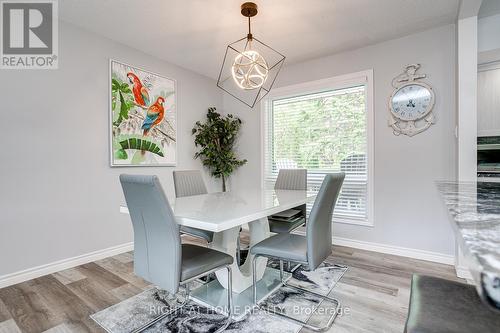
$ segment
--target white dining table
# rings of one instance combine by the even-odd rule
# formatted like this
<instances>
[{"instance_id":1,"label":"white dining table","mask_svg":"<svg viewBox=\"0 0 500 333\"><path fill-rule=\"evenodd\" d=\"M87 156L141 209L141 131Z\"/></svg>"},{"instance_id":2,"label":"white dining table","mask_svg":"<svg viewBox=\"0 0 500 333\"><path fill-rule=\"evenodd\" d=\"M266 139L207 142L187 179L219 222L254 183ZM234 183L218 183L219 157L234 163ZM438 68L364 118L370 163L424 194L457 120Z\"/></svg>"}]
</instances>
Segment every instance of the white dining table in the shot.
<instances>
[{"instance_id":1,"label":"white dining table","mask_svg":"<svg viewBox=\"0 0 500 333\"><path fill-rule=\"evenodd\" d=\"M271 236L270 235L268 216L305 204L315 199L317 193L300 190L282 190L249 189L242 191L221 192L177 198L170 203L178 224L214 232L213 241L208 245L212 248L227 253L234 258L232 269L233 277L232 282L235 304L244 307L248 306L251 299L252 274L251 269L253 256L249 253L244 263L240 266L236 258L236 253L240 229L244 225L248 225L250 236L250 247ZM216 272L218 283L210 283L206 286L193 291L193 295L204 304L212 306L217 306L225 301L224 289L228 288L227 274L225 271ZM263 257L257 260L257 278L264 289L257 291L263 295L268 295L279 285L278 276L276 270L266 269L267 259ZM128 214L127 206L121 205L120 212ZM267 276L263 279L265 272Z\"/></svg>"}]
</instances>

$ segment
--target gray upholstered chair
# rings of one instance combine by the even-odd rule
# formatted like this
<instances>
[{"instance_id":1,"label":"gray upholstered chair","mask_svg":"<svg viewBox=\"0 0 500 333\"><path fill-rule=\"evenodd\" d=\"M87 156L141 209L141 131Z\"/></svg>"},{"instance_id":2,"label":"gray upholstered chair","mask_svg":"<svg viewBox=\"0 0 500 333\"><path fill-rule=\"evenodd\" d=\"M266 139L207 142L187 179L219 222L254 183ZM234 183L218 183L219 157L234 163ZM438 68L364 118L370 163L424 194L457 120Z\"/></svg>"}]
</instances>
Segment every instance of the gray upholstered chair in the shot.
<instances>
[{"instance_id":1,"label":"gray upholstered chair","mask_svg":"<svg viewBox=\"0 0 500 333\"><path fill-rule=\"evenodd\" d=\"M494 311L482 302L476 290L475 286L435 277L419 275L413 275L411 287L410 303L409 307L407 320L404 333L440 333L444 332L465 333L473 332L492 333L500 331L500 316L498 312Z\"/></svg>"},{"instance_id":2,"label":"gray upholstered chair","mask_svg":"<svg viewBox=\"0 0 500 333\"><path fill-rule=\"evenodd\" d=\"M276 189L289 190L307 190L307 169L280 169L278 175L274 188Z\"/></svg>"},{"instance_id":3,"label":"gray upholstered chair","mask_svg":"<svg viewBox=\"0 0 500 333\"><path fill-rule=\"evenodd\" d=\"M253 285L253 293L254 303L258 305L257 294L256 267L256 259L262 256L270 258L277 258L280 262L280 274L282 286L283 285L309 293L321 298L335 302L337 306L335 313L330 317L327 324L322 327L314 326L284 315L279 313L271 312L315 331L322 331L328 329L332 325L340 305L338 301L327 296L320 295L313 292L289 285L287 285L283 278L283 261L286 260L300 263L308 266L309 270L314 270L332 253L332 214L346 174L342 173L337 174L327 174L324 179L309 216L309 219L306 225L306 236L291 234L277 234L258 243L251 248L250 252L255 256L252 263Z\"/></svg>"},{"instance_id":4,"label":"gray upholstered chair","mask_svg":"<svg viewBox=\"0 0 500 333\"><path fill-rule=\"evenodd\" d=\"M183 170L181 171L173 171L174 186L176 197L194 196L208 193L206 186L201 173L199 170ZM181 226L181 234L185 234L203 239L210 243L212 242L214 234L213 232L195 228L185 226ZM240 262L240 240L238 236L236 259L239 264Z\"/></svg>"},{"instance_id":5,"label":"gray upholstered chair","mask_svg":"<svg viewBox=\"0 0 500 333\"><path fill-rule=\"evenodd\" d=\"M274 188L277 190L307 190L307 169L280 169L278 175ZM269 217L269 225L271 233L289 233L303 225L306 221L306 205L301 205L301 206L294 208L302 211L303 218L292 221L294 222L273 220L272 217Z\"/></svg>"},{"instance_id":6,"label":"gray upholstered chair","mask_svg":"<svg viewBox=\"0 0 500 333\"><path fill-rule=\"evenodd\" d=\"M217 332L222 331L230 324L232 312L232 289L231 285L232 277L230 266L233 262L233 258L225 253L204 247L188 244L181 244L179 228L170 205L156 176L134 175L121 175L120 180L133 225L134 235L134 270L135 274L172 294L177 294L180 285L184 286L186 295L184 303L134 331L140 332L184 306L189 298L189 287L188 282L221 269L227 269L228 275L228 320Z\"/></svg>"},{"instance_id":7,"label":"gray upholstered chair","mask_svg":"<svg viewBox=\"0 0 500 333\"><path fill-rule=\"evenodd\" d=\"M199 170L184 170L180 171L173 171L173 175L175 194L177 198L181 197L199 195L208 193L205 183ZM182 234L185 234L203 239L210 243L212 242L214 233L213 232L185 226L181 226L180 230Z\"/></svg>"}]
</instances>

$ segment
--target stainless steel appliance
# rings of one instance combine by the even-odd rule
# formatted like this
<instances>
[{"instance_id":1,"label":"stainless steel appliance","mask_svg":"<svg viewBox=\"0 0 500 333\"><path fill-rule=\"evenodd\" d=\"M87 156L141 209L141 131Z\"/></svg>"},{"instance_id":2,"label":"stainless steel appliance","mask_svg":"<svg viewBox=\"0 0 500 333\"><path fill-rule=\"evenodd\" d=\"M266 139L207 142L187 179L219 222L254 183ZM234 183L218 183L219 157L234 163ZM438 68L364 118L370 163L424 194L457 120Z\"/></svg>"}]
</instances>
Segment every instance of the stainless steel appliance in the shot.
<instances>
[{"instance_id":1,"label":"stainless steel appliance","mask_svg":"<svg viewBox=\"0 0 500 333\"><path fill-rule=\"evenodd\" d=\"M485 178L500 178L500 136L489 136L485 137L478 137L477 144L478 156L477 154L478 172L478 177Z\"/></svg>"}]
</instances>

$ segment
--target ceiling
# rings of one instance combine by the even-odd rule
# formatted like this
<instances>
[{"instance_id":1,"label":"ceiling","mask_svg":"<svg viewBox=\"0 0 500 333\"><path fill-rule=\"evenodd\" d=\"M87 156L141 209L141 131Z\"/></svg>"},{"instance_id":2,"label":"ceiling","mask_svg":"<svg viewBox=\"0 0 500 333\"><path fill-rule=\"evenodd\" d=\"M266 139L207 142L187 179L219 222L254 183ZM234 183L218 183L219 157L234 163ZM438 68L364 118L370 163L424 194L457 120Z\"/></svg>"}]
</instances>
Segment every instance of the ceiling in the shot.
<instances>
[{"instance_id":1,"label":"ceiling","mask_svg":"<svg viewBox=\"0 0 500 333\"><path fill-rule=\"evenodd\" d=\"M479 18L495 15L500 14L500 0L483 0L478 14Z\"/></svg>"},{"instance_id":2,"label":"ceiling","mask_svg":"<svg viewBox=\"0 0 500 333\"><path fill-rule=\"evenodd\" d=\"M61 19L175 64L212 78L217 78L227 44L245 36L248 22L240 13L240 4L244 1L230 0L60 0L59 13ZM253 35L287 56L286 63L294 63L364 46L399 37L438 26L455 22L460 0L256 0L260 12L252 21Z\"/></svg>"}]
</instances>

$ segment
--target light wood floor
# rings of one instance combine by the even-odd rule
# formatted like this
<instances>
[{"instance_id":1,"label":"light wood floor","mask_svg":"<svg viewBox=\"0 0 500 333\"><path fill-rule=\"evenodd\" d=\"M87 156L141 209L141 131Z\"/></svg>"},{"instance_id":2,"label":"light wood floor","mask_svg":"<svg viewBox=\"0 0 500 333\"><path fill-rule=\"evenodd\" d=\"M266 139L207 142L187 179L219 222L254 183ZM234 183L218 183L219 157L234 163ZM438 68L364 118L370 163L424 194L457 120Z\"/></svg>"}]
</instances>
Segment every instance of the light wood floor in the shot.
<instances>
[{"instance_id":1,"label":"light wood floor","mask_svg":"<svg viewBox=\"0 0 500 333\"><path fill-rule=\"evenodd\" d=\"M57 333L78 332L105 332L90 319L89 315L137 294L148 287L147 283L133 274L132 253L125 253L15 285L0 290L0 333L37 332ZM407 312L411 274L416 273L436 276L457 280L452 266L438 264L395 256L343 247L333 246L333 254L327 259L331 263L346 264L349 269L334 290L334 296L339 299L346 312L343 316L337 318L331 332L402 332Z\"/></svg>"}]
</instances>

